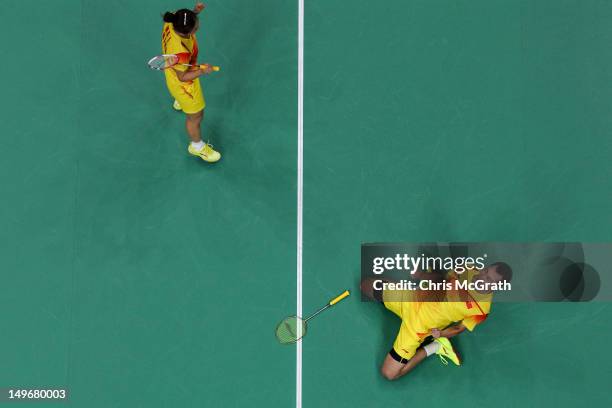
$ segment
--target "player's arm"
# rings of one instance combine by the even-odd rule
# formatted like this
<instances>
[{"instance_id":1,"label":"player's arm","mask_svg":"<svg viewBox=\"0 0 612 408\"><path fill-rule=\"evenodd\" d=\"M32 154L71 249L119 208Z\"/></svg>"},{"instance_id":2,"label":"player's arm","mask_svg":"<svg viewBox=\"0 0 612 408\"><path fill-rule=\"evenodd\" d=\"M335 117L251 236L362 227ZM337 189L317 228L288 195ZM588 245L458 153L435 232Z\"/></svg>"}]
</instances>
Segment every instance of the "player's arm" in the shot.
<instances>
[{"instance_id":1,"label":"player's arm","mask_svg":"<svg viewBox=\"0 0 612 408\"><path fill-rule=\"evenodd\" d=\"M202 66L198 66L187 68L178 69L173 67L178 79L182 82L189 82L205 74L207 74L213 71L213 67L208 65L204 65ZM189 64L191 59L191 54L185 52L181 52L176 54L178 58L178 64Z\"/></svg>"},{"instance_id":2,"label":"player's arm","mask_svg":"<svg viewBox=\"0 0 612 408\"><path fill-rule=\"evenodd\" d=\"M466 327L461 324L456 324L458 325L453 325L441 331L441 336L443 337L450 338L455 336L463 332L466 328Z\"/></svg>"},{"instance_id":3,"label":"player's arm","mask_svg":"<svg viewBox=\"0 0 612 408\"><path fill-rule=\"evenodd\" d=\"M459 323L459 324L452 325L443 330L433 329L432 330L432 334L434 338L442 337L451 338L463 332L466 328L463 324Z\"/></svg>"},{"instance_id":4,"label":"player's arm","mask_svg":"<svg viewBox=\"0 0 612 408\"><path fill-rule=\"evenodd\" d=\"M176 73L179 80L179 81L184 82L188 82L192 81L197 78L206 73L205 70L204 70L197 68L185 71L181 71L174 68L172 68Z\"/></svg>"}]
</instances>

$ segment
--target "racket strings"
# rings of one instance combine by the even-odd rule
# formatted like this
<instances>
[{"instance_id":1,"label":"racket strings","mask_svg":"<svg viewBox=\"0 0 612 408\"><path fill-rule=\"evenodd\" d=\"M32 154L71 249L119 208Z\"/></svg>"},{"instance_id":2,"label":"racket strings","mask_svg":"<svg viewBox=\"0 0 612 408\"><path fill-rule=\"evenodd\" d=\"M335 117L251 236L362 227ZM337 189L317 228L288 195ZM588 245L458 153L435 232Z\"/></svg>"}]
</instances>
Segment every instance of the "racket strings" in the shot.
<instances>
[{"instance_id":1,"label":"racket strings","mask_svg":"<svg viewBox=\"0 0 612 408\"><path fill-rule=\"evenodd\" d=\"M151 59L148 64L152 69L161 70L171 67L177 63L177 57L174 55L160 55Z\"/></svg>"},{"instance_id":2,"label":"racket strings","mask_svg":"<svg viewBox=\"0 0 612 408\"><path fill-rule=\"evenodd\" d=\"M306 334L306 323L301 319L297 317L293 316L285 319L278 324L276 331L276 336L279 342L283 344L287 344L294 343Z\"/></svg>"}]
</instances>

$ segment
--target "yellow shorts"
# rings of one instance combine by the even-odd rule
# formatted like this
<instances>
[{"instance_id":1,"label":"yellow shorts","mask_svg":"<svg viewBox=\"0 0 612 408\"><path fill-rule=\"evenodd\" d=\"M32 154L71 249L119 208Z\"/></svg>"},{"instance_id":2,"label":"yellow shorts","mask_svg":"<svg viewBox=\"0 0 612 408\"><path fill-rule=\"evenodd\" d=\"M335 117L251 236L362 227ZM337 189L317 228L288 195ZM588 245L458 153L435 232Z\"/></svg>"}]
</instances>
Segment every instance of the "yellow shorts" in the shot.
<instances>
[{"instance_id":1,"label":"yellow shorts","mask_svg":"<svg viewBox=\"0 0 612 408\"><path fill-rule=\"evenodd\" d=\"M199 77L190 82L181 82L177 80L173 80L172 78L167 78L167 87L171 94L179 103L183 111L188 114L194 114L203 110L206 106L199 80Z\"/></svg>"},{"instance_id":2,"label":"yellow shorts","mask_svg":"<svg viewBox=\"0 0 612 408\"><path fill-rule=\"evenodd\" d=\"M402 314L402 307L409 307L406 302L396 301L384 301L383 303L386 308L402 319L401 325L393 345L393 349L399 357L406 360L412 358L423 341L426 336L419 336L413 329L409 327L407 323L403 321ZM383 300L385 297L383 292L383 294ZM397 360L396 356L393 357Z\"/></svg>"}]
</instances>

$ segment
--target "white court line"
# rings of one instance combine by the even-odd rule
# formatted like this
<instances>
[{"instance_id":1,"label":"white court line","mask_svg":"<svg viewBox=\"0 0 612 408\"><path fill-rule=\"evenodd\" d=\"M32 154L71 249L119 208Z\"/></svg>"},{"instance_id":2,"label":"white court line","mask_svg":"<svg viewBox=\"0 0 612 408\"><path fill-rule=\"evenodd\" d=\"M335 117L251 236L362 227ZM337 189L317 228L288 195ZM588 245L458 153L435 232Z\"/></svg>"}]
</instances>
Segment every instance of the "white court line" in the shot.
<instances>
[{"instance_id":1,"label":"white court line","mask_svg":"<svg viewBox=\"0 0 612 408\"><path fill-rule=\"evenodd\" d=\"M303 215L303 101L304 65L304 0L298 0L298 133L298 143L297 174L298 178L297 183L297 285L297 294L296 315L302 317L302 253L303 233L302 229ZM302 408L302 342L300 339L296 345L296 408Z\"/></svg>"}]
</instances>

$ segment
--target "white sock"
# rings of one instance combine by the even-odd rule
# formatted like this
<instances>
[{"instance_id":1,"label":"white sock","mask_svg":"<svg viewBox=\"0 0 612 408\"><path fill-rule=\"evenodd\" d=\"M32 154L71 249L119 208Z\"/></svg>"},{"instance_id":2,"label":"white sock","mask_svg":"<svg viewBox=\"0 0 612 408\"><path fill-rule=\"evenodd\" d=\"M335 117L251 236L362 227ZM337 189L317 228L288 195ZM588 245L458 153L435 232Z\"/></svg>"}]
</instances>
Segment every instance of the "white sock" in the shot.
<instances>
[{"instance_id":1,"label":"white sock","mask_svg":"<svg viewBox=\"0 0 612 408\"><path fill-rule=\"evenodd\" d=\"M440 348L440 344L437 342L432 342L424 346L424 350L425 350L427 356L429 356L436 353L439 349Z\"/></svg>"},{"instance_id":2,"label":"white sock","mask_svg":"<svg viewBox=\"0 0 612 408\"><path fill-rule=\"evenodd\" d=\"M192 141L191 144L192 147L197 151L201 150L204 146L205 145L203 141L195 142Z\"/></svg>"}]
</instances>

